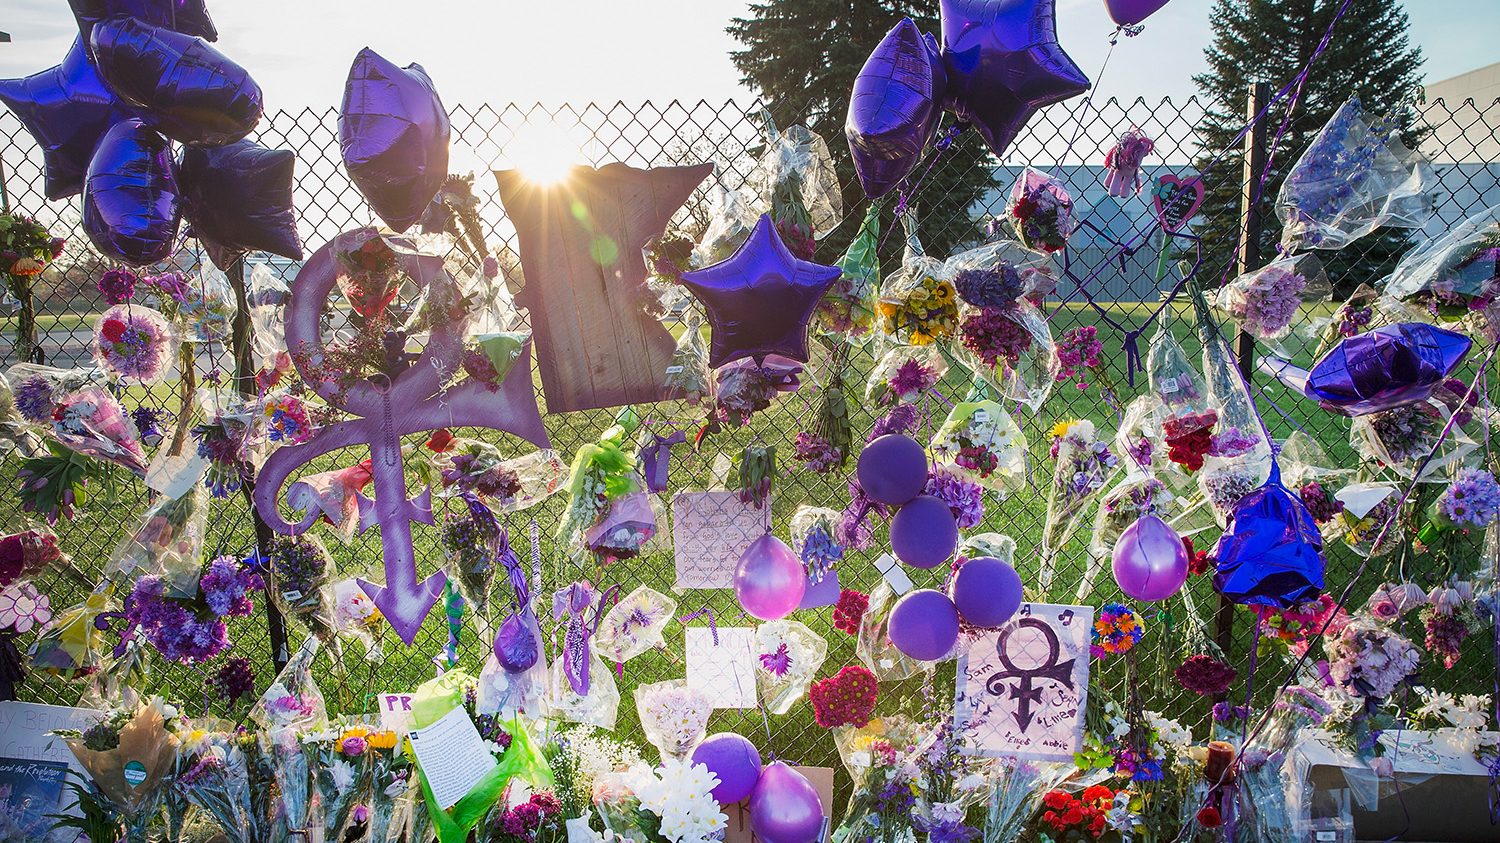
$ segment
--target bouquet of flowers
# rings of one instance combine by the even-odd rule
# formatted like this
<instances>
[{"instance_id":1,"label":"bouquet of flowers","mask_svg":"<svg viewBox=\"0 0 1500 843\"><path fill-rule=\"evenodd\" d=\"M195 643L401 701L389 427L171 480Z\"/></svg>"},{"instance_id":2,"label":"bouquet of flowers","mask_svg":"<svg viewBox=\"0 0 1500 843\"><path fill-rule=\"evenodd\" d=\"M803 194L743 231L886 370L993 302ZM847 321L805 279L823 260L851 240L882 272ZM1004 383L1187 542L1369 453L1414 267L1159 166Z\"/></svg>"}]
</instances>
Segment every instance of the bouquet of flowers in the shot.
<instances>
[{"instance_id":1,"label":"bouquet of flowers","mask_svg":"<svg viewBox=\"0 0 1500 843\"><path fill-rule=\"evenodd\" d=\"M371 459L366 459L350 466L303 476L288 485L286 495L287 503L306 514L319 514L321 521L331 527L333 534L347 544L353 537L359 524L359 496L373 479ZM209 484L211 493L225 488L223 477L230 483L242 483L241 469L248 468L248 464L240 462L236 456L219 465L221 481ZM214 435L221 429L212 430L208 435Z\"/></svg>"},{"instance_id":2,"label":"bouquet of flowers","mask_svg":"<svg viewBox=\"0 0 1500 843\"><path fill-rule=\"evenodd\" d=\"M1236 320L1242 329L1262 342L1271 342L1280 353L1296 354L1296 349L1284 349L1273 342L1289 336L1304 304L1325 300L1331 294L1332 288L1319 260L1314 255L1297 255L1276 260L1259 269L1241 274L1220 289L1216 298L1216 306L1228 316Z\"/></svg>"},{"instance_id":3,"label":"bouquet of flowers","mask_svg":"<svg viewBox=\"0 0 1500 843\"><path fill-rule=\"evenodd\" d=\"M140 477L146 475L146 460L135 425L118 401L106 390L93 386L87 386L60 396L50 412L51 425L49 432L60 444L79 454L100 459L120 465Z\"/></svg>"},{"instance_id":4,"label":"bouquet of flowers","mask_svg":"<svg viewBox=\"0 0 1500 843\"><path fill-rule=\"evenodd\" d=\"M569 505L557 529L556 537L576 552L584 547L586 535L605 521L614 502L641 491L643 485L637 471L636 456L624 447L628 432L625 426L617 424L604 431L597 442L580 447L571 466L568 483Z\"/></svg>"},{"instance_id":5,"label":"bouquet of flowers","mask_svg":"<svg viewBox=\"0 0 1500 843\"><path fill-rule=\"evenodd\" d=\"M158 697L141 704L125 704L105 712L96 724L83 731L59 731L76 758L113 809L125 819L125 840L129 843L145 843L148 839L148 829L161 807L164 787L174 768L182 726L178 710Z\"/></svg>"},{"instance_id":6,"label":"bouquet of flowers","mask_svg":"<svg viewBox=\"0 0 1500 843\"><path fill-rule=\"evenodd\" d=\"M685 318L683 329L676 342L672 359L666 370L663 383L665 395L671 397L681 396L689 405L696 405L711 392L707 346L702 329L702 318L697 310L690 310Z\"/></svg>"},{"instance_id":7,"label":"bouquet of flowers","mask_svg":"<svg viewBox=\"0 0 1500 843\"><path fill-rule=\"evenodd\" d=\"M321 729L327 721L324 699L313 676L313 664L319 649L317 637L309 637L288 663L251 711L249 718L259 726L258 739L261 753L271 767L279 796L276 806L276 822L281 822L290 834L307 835L313 822L311 792L312 775L309 756L304 749L299 735Z\"/></svg>"},{"instance_id":8,"label":"bouquet of flowers","mask_svg":"<svg viewBox=\"0 0 1500 843\"><path fill-rule=\"evenodd\" d=\"M36 514L55 526L59 517L70 520L76 515L76 507L88 500L87 486L88 480L99 475L99 470L90 462L75 452L53 442L42 455L29 457L22 462L16 473L20 486L17 494L23 512Z\"/></svg>"},{"instance_id":9,"label":"bouquet of flowers","mask_svg":"<svg viewBox=\"0 0 1500 843\"><path fill-rule=\"evenodd\" d=\"M822 330L837 337L860 337L869 332L874 322L874 296L880 282L879 261L878 257L880 205L873 202L869 207L858 231L845 252L836 264L842 271L841 275L820 302L814 315L815 324Z\"/></svg>"},{"instance_id":10,"label":"bouquet of flowers","mask_svg":"<svg viewBox=\"0 0 1500 843\"><path fill-rule=\"evenodd\" d=\"M379 320L399 292L404 275L400 266L398 253L387 239L371 229L347 235L335 251L335 257L339 268L338 287L355 313L368 320Z\"/></svg>"},{"instance_id":11,"label":"bouquet of flowers","mask_svg":"<svg viewBox=\"0 0 1500 843\"><path fill-rule=\"evenodd\" d=\"M608 830L619 837L637 843L707 843L718 838L727 825L727 817L710 794L720 781L706 766L668 757L656 769L637 763L624 772L608 774L596 780L594 790L594 804Z\"/></svg>"},{"instance_id":12,"label":"bouquet of flowers","mask_svg":"<svg viewBox=\"0 0 1500 843\"><path fill-rule=\"evenodd\" d=\"M478 623L481 640L491 640L494 634L491 628L490 597L497 574L504 569L503 554L515 557L506 532L481 500L472 494L464 495L465 510L457 513L451 511L445 514L440 531L440 539L446 563L445 570Z\"/></svg>"},{"instance_id":13,"label":"bouquet of flowers","mask_svg":"<svg viewBox=\"0 0 1500 843\"><path fill-rule=\"evenodd\" d=\"M1420 616L1425 630L1424 645L1435 655L1441 656L1445 669L1451 669L1461 657L1463 644L1471 634L1486 630L1487 624L1481 623L1477 614L1473 584L1467 581L1450 580L1448 583L1435 587L1427 598Z\"/></svg>"},{"instance_id":14,"label":"bouquet of flowers","mask_svg":"<svg viewBox=\"0 0 1500 843\"><path fill-rule=\"evenodd\" d=\"M110 599L114 588L107 583L98 587L79 604L57 613L40 630L28 653L28 659L32 669L66 680L91 676L99 670L103 662L103 633L95 623L111 606Z\"/></svg>"},{"instance_id":15,"label":"bouquet of flowers","mask_svg":"<svg viewBox=\"0 0 1500 843\"><path fill-rule=\"evenodd\" d=\"M958 325L958 303L957 292L941 261L925 256L916 237L915 215L910 213L902 219L907 231L908 240L901 268L883 281L876 307L883 334L899 343L921 346L948 339L956 332Z\"/></svg>"},{"instance_id":16,"label":"bouquet of flowers","mask_svg":"<svg viewBox=\"0 0 1500 843\"><path fill-rule=\"evenodd\" d=\"M1418 533L1418 540L1428 545L1436 540L1438 532L1445 529L1484 530L1500 519L1500 484L1492 473L1482 468L1467 468L1459 471L1456 478L1430 505L1427 515L1427 522Z\"/></svg>"},{"instance_id":17,"label":"bouquet of flowers","mask_svg":"<svg viewBox=\"0 0 1500 843\"><path fill-rule=\"evenodd\" d=\"M1390 483L1355 483L1341 489L1334 498L1342 504L1329 534L1342 534L1343 542L1356 553L1365 557L1383 556L1401 545L1401 533L1396 521L1400 516L1400 496L1395 485Z\"/></svg>"},{"instance_id":18,"label":"bouquet of flowers","mask_svg":"<svg viewBox=\"0 0 1500 843\"><path fill-rule=\"evenodd\" d=\"M1062 250L1076 226L1073 216L1073 201L1061 181L1041 171L1028 167L1018 176L1011 189L1009 215L1017 237L1028 248L1050 253Z\"/></svg>"},{"instance_id":19,"label":"bouquet of flowers","mask_svg":"<svg viewBox=\"0 0 1500 843\"><path fill-rule=\"evenodd\" d=\"M115 305L105 311L96 326L93 353L95 362L112 375L128 383L155 384L164 377L176 353L178 338L166 315L142 305Z\"/></svg>"},{"instance_id":20,"label":"bouquet of flowers","mask_svg":"<svg viewBox=\"0 0 1500 843\"><path fill-rule=\"evenodd\" d=\"M1003 493L1025 482L1027 442L1018 425L999 403L991 401L957 403L933 437L930 448L936 462L980 485Z\"/></svg>"},{"instance_id":21,"label":"bouquet of flowers","mask_svg":"<svg viewBox=\"0 0 1500 843\"><path fill-rule=\"evenodd\" d=\"M355 724L343 728L333 727L302 735L302 751L309 760L308 768L309 774L308 790L316 796L318 808L316 814L321 825L322 839L326 841L341 841L352 825L356 806L369 797L372 783L372 740L378 740L394 746L398 739L394 732L378 732L362 724Z\"/></svg>"},{"instance_id":22,"label":"bouquet of flowers","mask_svg":"<svg viewBox=\"0 0 1500 843\"><path fill-rule=\"evenodd\" d=\"M339 581L332 586L333 602L333 623L335 632L340 638L356 640L363 645L367 658L376 663L382 656L376 636L384 619L378 607L364 591L357 579L350 578Z\"/></svg>"},{"instance_id":23,"label":"bouquet of flowers","mask_svg":"<svg viewBox=\"0 0 1500 843\"><path fill-rule=\"evenodd\" d=\"M480 838L498 843L550 843L566 839L560 801L553 792L546 790L533 793L523 801L503 809L498 806L487 817L483 834Z\"/></svg>"},{"instance_id":24,"label":"bouquet of flowers","mask_svg":"<svg viewBox=\"0 0 1500 843\"><path fill-rule=\"evenodd\" d=\"M1051 583L1057 554L1081 525L1088 506L1105 487L1119 466L1119 461L1104 440L1099 437L1093 423L1088 420L1072 420L1058 423L1050 431L1052 439L1050 454L1056 465L1048 503L1048 510L1042 538L1043 557L1038 585L1040 591L1045 594Z\"/></svg>"},{"instance_id":25,"label":"bouquet of flowers","mask_svg":"<svg viewBox=\"0 0 1500 843\"><path fill-rule=\"evenodd\" d=\"M1127 653L1143 638L1144 629L1139 617L1130 607L1119 603L1108 603L1101 606L1092 630L1090 650L1093 658L1100 659Z\"/></svg>"},{"instance_id":26,"label":"bouquet of flowers","mask_svg":"<svg viewBox=\"0 0 1500 843\"><path fill-rule=\"evenodd\" d=\"M713 372L715 403L708 415L708 421L695 440L700 443L708 434L719 432L724 424L735 428L744 426L755 413L768 408L780 392L796 391L799 387L798 376L802 370L801 363L770 354L760 366L750 359L740 359L722 366Z\"/></svg>"},{"instance_id":27,"label":"bouquet of flowers","mask_svg":"<svg viewBox=\"0 0 1500 843\"><path fill-rule=\"evenodd\" d=\"M416 839L421 837L406 837L404 826L410 822L411 813L423 813L416 810L419 790L415 783L414 766L410 756L401 748L406 740L395 732L380 730L373 732L365 738L369 768L369 785L366 790L367 804L364 839L376 843L394 843L399 840Z\"/></svg>"},{"instance_id":28,"label":"bouquet of flowers","mask_svg":"<svg viewBox=\"0 0 1500 843\"><path fill-rule=\"evenodd\" d=\"M1456 423L1451 427L1447 437L1442 436L1452 413L1438 401L1428 400L1354 418L1351 426L1350 443L1357 453L1369 454L1384 466L1404 477L1415 477L1418 465L1430 454L1434 455L1423 470L1426 478L1439 469L1461 463L1466 456L1478 447Z\"/></svg>"},{"instance_id":29,"label":"bouquet of flowers","mask_svg":"<svg viewBox=\"0 0 1500 843\"><path fill-rule=\"evenodd\" d=\"M31 428L26 418L20 414L10 382L4 375L0 375L0 456L5 456L14 451L19 451L20 455L28 458L37 456L43 453L44 449L40 440Z\"/></svg>"},{"instance_id":30,"label":"bouquet of flowers","mask_svg":"<svg viewBox=\"0 0 1500 843\"><path fill-rule=\"evenodd\" d=\"M1094 579L1103 560L1109 558L1116 543L1127 528L1146 514L1165 518L1175 498L1165 484L1149 472L1133 471L1101 496L1094 522L1089 548L1092 561L1080 583L1078 599L1084 600L1092 590Z\"/></svg>"},{"instance_id":31,"label":"bouquet of flowers","mask_svg":"<svg viewBox=\"0 0 1500 843\"><path fill-rule=\"evenodd\" d=\"M225 394L202 390L198 397L205 421L194 426L191 432L197 443L197 454L209 462L203 483L215 499L223 499L238 491L246 481L253 479L262 455L258 449L262 436L254 403ZM313 489L318 485L314 476L303 479Z\"/></svg>"},{"instance_id":32,"label":"bouquet of flowers","mask_svg":"<svg viewBox=\"0 0 1500 843\"><path fill-rule=\"evenodd\" d=\"M1500 309L1496 306L1500 298L1500 208L1492 207L1480 212L1404 256L1384 284L1384 295L1415 304L1430 317L1450 327L1456 326L1490 342L1500 336Z\"/></svg>"},{"instance_id":33,"label":"bouquet of flowers","mask_svg":"<svg viewBox=\"0 0 1500 843\"><path fill-rule=\"evenodd\" d=\"M274 536L267 546L267 567L271 576L270 596L282 613L303 623L314 636L337 652L337 640L334 627L331 585L335 565L318 537L304 534L297 536Z\"/></svg>"},{"instance_id":34,"label":"bouquet of flowers","mask_svg":"<svg viewBox=\"0 0 1500 843\"><path fill-rule=\"evenodd\" d=\"M468 493L479 495L491 509L503 512L520 511L536 505L562 489L565 467L554 451L545 449L510 459L505 458L494 445L477 440L441 435L447 431L440 431L430 439L427 446L432 455L434 479L449 494L461 495Z\"/></svg>"},{"instance_id":35,"label":"bouquet of flowers","mask_svg":"<svg viewBox=\"0 0 1500 843\"><path fill-rule=\"evenodd\" d=\"M728 189L719 183L709 199L709 221L693 254L692 262L698 266L707 266L727 260L748 239L758 220L759 214L753 207L754 199L748 192Z\"/></svg>"},{"instance_id":36,"label":"bouquet of flowers","mask_svg":"<svg viewBox=\"0 0 1500 843\"><path fill-rule=\"evenodd\" d=\"M178 761L178 770L173 786L187 801L207 814L230 843L259 843L269 838L269 829L264 826L266 818L256 804L264 798L263 793L258 793L256 769L260 764L259 747L248 734L198 728L191 731L184 737Z\"/></svg>"},{"instance_id":37,"label":"bouquet of flowers","mask_svg":"<svg viewBox=\"0 0 1500 843\"><path fill-rule=\"evenodd\" d=\"M644 763L636 747L608 736L591 727L578 726L562 729L544 749L554 778L554 793L561 805L561 812L570 827L579 822L586 828L589 824L587 814L591 814L596 784L602 779Z\"/></svg>"},{"instance_id":38,"label":"bouquet of flowers","mask_svg":"<svg viewBox=\"0 0 1500 843\"><path fill-rule=\"evenodd\" d=\"M128 623L169 661L190 665L206 662L230 647L225 618L248 616L253 608L250 593L264 587L258 574L244 567L236 557L219 556L204 566L193 590L185 596L175 589L168 577L158 574L138 575L126 604L125 616Z\"/></svg>"},{"instance_id":39,"label":"bouquet of flowers","mask_svg":"<svg viewBox=\"0 0 1500 843\"><path fill-rule=\"evenodd\" d=\"M203 546L207 515L206 497L194 487L177 497L161 496L142 516L140 527L115 547L103 572L122 586L128 586L143 574L155 575L163 580L162 585L174 595L189 598L198 593L203 567Z\"/></svg>"},{"instance_id":40,"label":"bouquet of flowers","mask_svg":"<svg viewBox=\"0 0 1500 843\"><path fill-rule=\"evenodd\" d=\"M843 216L842 195L829 151L823 138L802 126L792 126L779 132L766 112L762 112L763 136L767 144L747 182L760 198L760 207L767 208L781 238L793 254L802 259L811 259L816 246L816 238L832 229Z\"/></svg>"},{"instance_id":41,"label":"bouquet of flowers","mask_svg":"<svg viewBox=\"0 0 1500 843\"><path fill-rule=\"evenodd\" d=\"M1324 633L1325 627L1332 634L1345 622L1331 596L1324 594L1313 600L1284 609L1268 606L1254 605L1250 607L1257 619L1261 638L1260 654L1264 655L1274 648L1280 648L1298 657L1305 653L1313 640Z\"/></svg>"},{"instance_id":42,"label":"bouquet of flowers","mask_svg":"<svg viewBox=\"0 0 1500 843\"><path fill-rule=\"evenodd\" d=\"M845 549L835 536L840 514L830 509L801 505L793 514L789 526L792 547L802 561L810 587L819 584L835 570L835 566L843 559Z\"/></svg>"},{"instance_id":43,"label":"bouquet of flowers","mask_svg":"<svg viewBox=\"0 0 1500 843\"><path fill-rule=\"evenodd\" d=\"M32 280L41 275L48 263L60 256L65 245L65 239L52 237L44 226L33 219L6 211L0 213L0 274L6 282L8 304L13 307L18 306L16 359L29 362L34 357L35 320L31 286Z\"/></svg>"},{"instance_id":44,"label":"bouquet of flowers","mask_svg":"<svg viewBox=\"0 0 1500 843\"><path fill-rule=\"evenodd\" d=\"M1325 651L1328 661L1330 678L1343 689L1361 698L1379 700L1387 698L1415 673L1420 663L1420 653L1410 641L1393 629L1363 615L1356 615L1339 631L1330 633L1325 639Z\"/></svg>"},{"instance_id":45,"label":"bouquet of flowers","mask_svg":"<svg viewBox=\"0 0 1500 843\"><path fill-rule=\"evenodd\" d=\"M1072 768L1066 764L1038 764L1034 762L1009 759L1001 759L991 771L985 820L981 838L984 843L1015 843L1039 809L1046 794L1053 792L1058 780ZM1060 804L1055 798L1053 804Z\"/></svg>"},{"instance_id":46,"label":"bouquet of flowers","mask_svg":"<svg viewBox=\"0 0 1500 843\"><path fill-rule=\"evenodd\" d=\"M757 655L756 676L758 692L763 703L771 714L784 714L806 693L816 674L826 659L828 645L825 639L800 622L783 619L762 624L756 628L755 638Z\"/></svg>"},{"instance_id":47,"label":"bouquet of flowers","mask_svg":"<svg viewBox=\"0 0 1500 843\"><path fill-rule=\"evenodd\" d=\"M1148 383L1151 391L1162 403L1172 415L1200 412L1208 408L1207 392L1202 376L1168 326L1167 312L1164 312L1148 348L1146 365Z\"/></svg>"},{"instance_id":48,"label":"bouquet of flowers","mask_svg":"<svg viewBox=\"0 0 1500 843\"><path fill-rule=\"evenodd\" d=\"M677 601L642 584L621 599L605 613L593 640L593 647L605 660L621 664L654 648L664 646L663 633L668 624L676 617Z\"/></svg>"},{"instance_id":49,"label":"bouquet of flowers","mask_svg":"<svg viewBox=\"0 0 1500 843\"><path fill-rule=\"evenodd\" d=\"M883 353L870 372L865 391L866 399L880 405L894 403L911 404L919 402L928 391L939 384L948 371L948 365L942 354L934 345L920 346L896 346Z\"/></svg>"},{"instance_id":50,"label":"bouquet of flowers","mask_svg":"<svg viewBox=\"0 0 1500 843\"><path fill-rule=\"evenodd\" d=\"M686 680L668 680L639 686L633 691L637 712L647 740L656 747L662 759L685 759L705 736L709 717L714 709L711 701L700 691L688 686Z\"/></svg>"},{"instance_id":51,"label":"bouquet of flowers","mask_svg":"<svg viewBox=\"0 0 1500 843\"><path fill-rule=\"evenodd\" d=\"M872 723L868 729L844 730L835 734L841 757L854 778L854 788L841 825L832 834L833 843L854 843L858 841L875 841L879 843L909 843L916 840L920 809L917 796L920 791L921 771L907 756L917 738L906 734L900 723Z\"/></svg>"},{"instance_id":52,"label":"bouquet of flowers","mask_svg":"<svg viewBox=\"0 0 1500 843\"><path fill-rule=\"evenodd\" d=\"M229 337L236 308L234 294L224 273L208 263L200 268L196 281L189 281L183 285L183 297L178 301L174 312L168 310L174 322L181 326L183 341L204 343L223 340Z\"/></svg>"}]
</instances>

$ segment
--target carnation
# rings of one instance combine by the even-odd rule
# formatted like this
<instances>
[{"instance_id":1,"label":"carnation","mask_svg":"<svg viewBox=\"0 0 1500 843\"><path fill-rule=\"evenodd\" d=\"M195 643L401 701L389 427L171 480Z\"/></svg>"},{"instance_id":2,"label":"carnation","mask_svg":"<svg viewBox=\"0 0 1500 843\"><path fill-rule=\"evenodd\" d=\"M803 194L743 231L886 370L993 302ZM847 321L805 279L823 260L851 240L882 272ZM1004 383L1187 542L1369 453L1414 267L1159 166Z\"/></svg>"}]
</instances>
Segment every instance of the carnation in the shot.
<instances>
[{"instance_id":1,"label":"carnation","mask_svg":"<svg viewBox=\"0 0 1500 843\"><path fill-rule=\"evenodd\" d=\"M1174 670L1174 675L1178 682L1186 689L1203 696L1216 696L1227 691L1238 676L1237 669L1211 656L1203 654L1192 655Z\"/></svg>"},{"instance_id":2,"label":"carnation","mask_svg":"<svg viewBox=\"0 0 1500 843\"><path fill-rule=\"evenodd\" d=\"M868 724L873 713L878 691L878 681L872 672L862 666L850 665L842 668L836 676L813 682L809 691L809 699L814 709L815 721L824 728L834 728L847 725L862 727Z\"/></svg>"}]
</instances>

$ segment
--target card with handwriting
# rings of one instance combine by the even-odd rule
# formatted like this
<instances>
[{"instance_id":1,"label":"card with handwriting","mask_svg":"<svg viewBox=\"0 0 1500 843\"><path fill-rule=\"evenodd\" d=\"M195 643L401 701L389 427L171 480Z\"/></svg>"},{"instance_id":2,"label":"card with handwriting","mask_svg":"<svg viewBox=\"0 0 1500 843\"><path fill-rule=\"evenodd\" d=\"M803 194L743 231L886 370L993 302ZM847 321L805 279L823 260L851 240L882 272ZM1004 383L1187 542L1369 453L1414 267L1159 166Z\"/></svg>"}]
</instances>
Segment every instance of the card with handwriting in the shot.
<instances>
[{"instance_id":1,"label":"card with handwriting","mask_svg":"<svg viewBox=\"0 0 1500 843\"><path fill-rule=\"evenodd\" d=\"M673 533L677 589L711 589L732 587L734 575L740 556L750 544L770 530L771 501L767 499L762 507L740 501L737 493L732 491L681 492L672 498Z\"/></svg>"},{"instance_id":2,"label":"card with handwriting","mask_svg":"<svg viewBox=\"0 0 1500 843\"><path fill-rule=\"evenodd\" d=\"M755 631L750 628L717 627L717 644L713 628L689 627L685 631L686 669L688 685L705 693L716 708L753 708L757 706L754 654Z\"/></svg>"}]
</instances>

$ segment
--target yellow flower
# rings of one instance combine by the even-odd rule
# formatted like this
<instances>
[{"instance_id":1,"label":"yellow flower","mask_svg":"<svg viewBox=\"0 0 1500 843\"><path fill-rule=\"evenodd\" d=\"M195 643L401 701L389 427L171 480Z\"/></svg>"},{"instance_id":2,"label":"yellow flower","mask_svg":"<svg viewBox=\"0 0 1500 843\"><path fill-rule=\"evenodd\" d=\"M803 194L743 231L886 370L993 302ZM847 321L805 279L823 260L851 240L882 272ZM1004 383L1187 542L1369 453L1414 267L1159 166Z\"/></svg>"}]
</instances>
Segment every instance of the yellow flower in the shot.
<instances>
[{"instance_id":1,"label":"yellow flower","mask_svg":"<svg viewBox=\"0 0 1500 843\"><path fill-rule=\"evenodd\" d=\"M1066 436L1074 422L1073 420L1066 420L1056 423L1049 431L1050 438L1060 438Z\"/></svg>"},{"instance_id":2,"label":"yellow flower","mask_svg":"<svg viewBox=\"0 0 1500 843\"><path fill-rule=\"evenodd\" d=\"M396 732L387 730L371 733L368 737L368 742L371 747L377 749L394 749L398 741L398 736Z\"/></svg>"}]
</instances>

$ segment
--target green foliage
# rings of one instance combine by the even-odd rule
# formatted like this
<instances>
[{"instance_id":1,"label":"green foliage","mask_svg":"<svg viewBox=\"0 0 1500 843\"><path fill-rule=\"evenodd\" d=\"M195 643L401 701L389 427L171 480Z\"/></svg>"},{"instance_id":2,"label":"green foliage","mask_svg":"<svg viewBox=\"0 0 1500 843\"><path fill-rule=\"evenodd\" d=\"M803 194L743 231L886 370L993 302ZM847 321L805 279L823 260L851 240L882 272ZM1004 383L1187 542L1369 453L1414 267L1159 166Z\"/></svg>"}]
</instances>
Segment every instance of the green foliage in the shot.
<instances>
[{"instance_id":1,"label":"green foliage","mask_svg":"<svg viewBox=\"0 0 1500 843\"><path fill-rule=\"evenodd\" d=\"M74 802L68 809L77 809L81 815L51 814L46 817L55 821L52 829L73 829L85 835L93 843L117 843L124 837L120 817L91 781L79 775L76 781L69 779L65 784L74 796Z\"/></svg>"}]
</instances>

